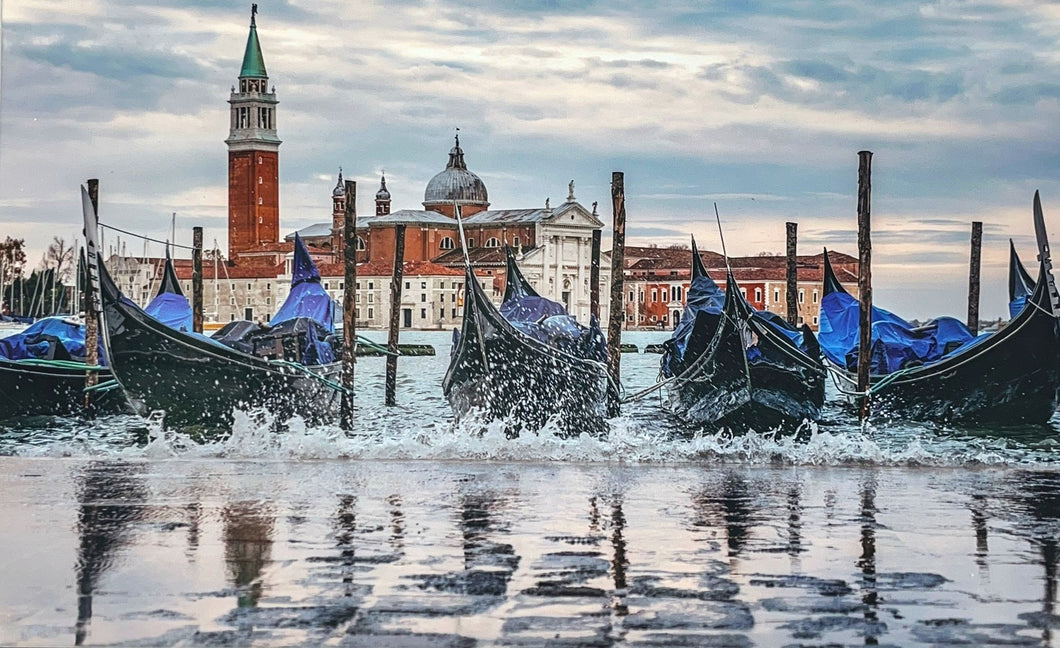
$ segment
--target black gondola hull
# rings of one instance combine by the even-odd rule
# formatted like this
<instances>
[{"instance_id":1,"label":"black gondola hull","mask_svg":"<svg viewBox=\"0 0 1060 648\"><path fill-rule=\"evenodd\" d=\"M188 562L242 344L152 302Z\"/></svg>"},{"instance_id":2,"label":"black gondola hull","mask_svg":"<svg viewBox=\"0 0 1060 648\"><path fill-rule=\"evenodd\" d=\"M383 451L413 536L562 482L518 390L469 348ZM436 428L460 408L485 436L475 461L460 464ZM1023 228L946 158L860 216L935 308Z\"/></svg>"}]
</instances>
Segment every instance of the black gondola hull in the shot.
<instances>
[{"instance_id":1,"label":"black gondola hull","mask_svg":"<svg viewBox=\"0 0 1060 648\"><path fill-rule=\"evenodd\" d=\"M1060 327L1051 307L1046 289L1045 268L1040 265L1039 276L1023 309L1005 328L930 365L900 370L894 374L870 376L872 415L943 423L1002 426L1045 423L1053 416L1060 400ZM842 291L826 258L825 269L825 296L837 291ZM856 373L835 367L834 372L843 378L847 389L854 390L857 383Z\"/></svg>"},{"instance_id":2,"label":"black gondola hull","mask_svg":"<svg viewBox=\"0 0 1060 648\"><path fill-rule=\"evenodd\" d=\"M605 364L576 357L529 338L513 328L488 301L475 282L473 275L469 275L461 337L454 348L449 368L443 381L443 392L459 421L473 414L482 422L505 420L507 433L514 436L522 429L538 430L552 421L563 435L605 432L609 383Z\"/></svg>"},{"instance_id":3,"label":"black gondola hull","mask_svg":"<svg viewBox=\"0 0 1060 648\"><path fill-rule=\"evenodd\" d=\"M1057 409L1060 384L1060 339L1057 334L1056 319L1042 312L1021 323L1021 329L1004 337L1004 330L994 335L1001 337L987 348L975 349L921 369L914 370L884 385L871 399L872 414L929 421L978 425L1003 425L1040 424L1049 420ZM885 377L873 376L871 383L878 386ZM847 382L855 385L856 376L846 373Z\"/></svg>"},{"instance_id":4,"label":"black gondola hull","mask_svg":"<svg viewBox=\"0 0 1060 648\"><path fill-rule=\"evenodd\" d=\"M760 336L757 346L765 351L764 356L754 361L747 361L743 332L733 322L736 317L726 317L718 327L701 312L695 327L715 327L715 336L711 344L697 356L692 356L669 390L669 405L672 413L684 422L711 432L724 429L734 432L796 431L805 423L819 420L824 401L825 373L823 365L791 347L780 353L780 343Z\"/></svg>"},{"instance_id":5,"label":"black gondola hull","mask_svg":"<svg viewBox=\"0 0 1060 648\"><path fill-rule=\"evenodd\" d=\"M298 415L311 424L330 422L336 417L339 404L338 391L296 366L273 363L167 327L126 303L104 270L100 274L110 367L141 415L163 410L167 425L221 427L230 425L234 411L264 409L281 422ZM330 379L338 375L338 363L310 368L315 375Z\"/></svg>"},{"instance_id":6,"label":"black gondola hull","mask_svg":"<svg viewBox=\"0 0 1060 648\"><path fill-rule=\"evenodd\" d=\"M32 365L0 359L0 420L31 416L72 416L85 413L85 371L66 367ZM91 399L91 405L94 413L115 413L121 411L126 401L120 390L95 392ZM110 371L99 371L99 382L111 380Z\"/></svg>"}]
</instances>

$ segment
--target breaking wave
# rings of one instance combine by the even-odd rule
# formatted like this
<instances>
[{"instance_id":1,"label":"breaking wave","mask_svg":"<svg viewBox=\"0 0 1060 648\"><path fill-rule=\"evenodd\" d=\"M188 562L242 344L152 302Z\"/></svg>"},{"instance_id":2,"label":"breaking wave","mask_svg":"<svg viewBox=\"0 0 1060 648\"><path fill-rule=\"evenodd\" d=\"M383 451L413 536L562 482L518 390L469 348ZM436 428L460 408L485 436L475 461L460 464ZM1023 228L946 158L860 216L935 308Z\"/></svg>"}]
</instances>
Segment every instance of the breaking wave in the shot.
<instances>
[{"instance_id":1,"label":"breaking wave","mask_svg":"<svg viewBox=\"0 0 1060 648\"><path fill-rule=\"evenodd\" d=\"M1054 417L1051 425L988 431L978 431L876 419L864 429L837 403L826 404L826 420L807 426L798 435L782 435L767 431L708 431L692 434L664 414L656 397L637 402L611 423L607 435L563 437L554 426L508 439L504 422L483 423L473 420L455 424L439 387L448 359L448 333L410 333L409 342L434 344L439 356L402 359L398 379L399 408L383 408L383 361L369 359L358 363L356 432L347 434L335 426L308 427L298 419L280 424L265 413L237 413L230 434L205 440L200 434L167 430L158 418L112 417L88 423L67 419L27 420L14 427L0 427L0 455L39 457L116 457L128 459L211 458L262 460L336 459L531 462L736 463L806 466L863 465L1013 465L1060 466L1060 418ZM622 369L630 394L653 384L658 371L658 355L623 354ZM631 333L629 339L642 347L665 340L666 333Z\"/></svg>"},{"instance_id":2,"label":"breaking wave","mask_svg":"<svg viewBox=\"0 0 1060 648\"><path fill-rule=\"evenodd\" d=\"M69 422L39 430L27 429L0 433L0 453L31 457L91 457L108 456L127 459L208 458L264 460L315 460L332 459L533 462L736 463L806 466L877 465L1060 465L1057 434L1052 427L1007 430L992 434L902 424L861 428L855 424L809 424L797 435L750 431L734 434L727 430L681 435L657 417L631 416L612 419L609 432L602 436L562 436L554 426L508 438L503 422L466 421L459 424L441 421L410 425L405 413L380 414L361 432L347 434L335 426L308 427L298 418L285 423L281 432L268 414L237 412L230 435L205 440L194 434L166 429L158 420L118 417L88 424Z\"/></svg>"}]
</instances>

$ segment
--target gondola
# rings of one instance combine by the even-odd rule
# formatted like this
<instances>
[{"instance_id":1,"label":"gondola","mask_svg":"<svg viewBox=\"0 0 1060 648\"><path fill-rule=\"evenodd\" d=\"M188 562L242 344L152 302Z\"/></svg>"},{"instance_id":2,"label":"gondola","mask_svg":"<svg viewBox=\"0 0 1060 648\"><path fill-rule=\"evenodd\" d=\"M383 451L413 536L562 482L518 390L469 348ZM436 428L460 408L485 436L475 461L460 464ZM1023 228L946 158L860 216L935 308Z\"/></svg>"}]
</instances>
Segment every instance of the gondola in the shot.
<instances>
[{"instance_id":1,"label":"gondola","mask_svg":"<svg viewBox=\"0 0 1060 648\"><path fill-rule=\"evenodd\" d=\"M333 349L319 350L321 344L314 334L317 324L305 325L305 313L324 310L333 316L330 299L319 285L320 277L300 239L296 240L291 294L267 328L240 322L242 335L232 335L231 324L217 333L233 346L202 335L173 329L145 312L123 296L100 261L100 284L109 364L125 392L141 414L163 411L167 426L198 426L208 430L229 427L235 410L263 410L272 414L279 423L297 415L311 424L332 421L337 414L340 386L335 382L340 364L329 361L335 357ZM304 363L307 354L329 362L308 366ZM283 312L292 317L276 321Z\"/></svg>"},{"instance_id":2,"label":"gondola","mask_svg":"<svg viewBox=\"0 0 1060 648\"><path fill-rule=\"evenodd\" d=\"M707 274L693 239L692 246L692 281L687 293L686 311L672 337L664 345L661 373L667 380L667 406L681 421L709 430L727 429L732 432L755 431L796 431L806 423L818 420L823 404L826 375L814 333L807 327L795 328L774 314L755 310L744 298L730 270L724 294Z\"/></svg>"},{"instance_id":3,"label":"gondola","mask_svg":"<svg viewBox=\"0 0 1060 648\"><path fill-rule=\"evenodd\" d=\"M505 420L507 434L515 436L522 430L537 430L553 420L563 435L594 434L605 431L609 383L606 365L606 344L597 320L593 317L588 328L579 325L559 303L540 297L519 271L512 250L506 246L507 280L503 302L499 310L489 300L472 271L469 262L465 264L465 289L462 328L456 332L449 366L443 381L443 392L459 421L475 411L482 421Z\"/></svg>"},{"instance_id":4,"label":"gondola","mask_svg":"<svg viewBox=\"0 0 1060 648\"><path fill-rule=\"evenodd\" d=\"M31 416L69 416L85 413L85 401L86 371L88 367L82 359L57 360L24 358L16 360L0 356L0 421ZM99 413L120 411L125 401L120 390L96 391L91 400L92 411ZM112 377L107 367L95 367L99 381L105 388ZM55 318L47 318L37 323L46 322ZM73 324L82 328L84 324Z\"/></svg>"},{"instance_id":5,"label":"gondola","mask_svg":"<svg viewBox=\"0 0 1060 648\"><path fill-rule=\"evenodd\" d=\"M871 376L871 412L899 418L970 425L1009 425L1045 423L1057 409L1060 380L1060 333L1049 297L1046 264L1040 263L1038 278L1023 306L1004 328L992 334L959 336L949 333L944 336L938 322L916 329L884 310L873 307L873 353L875 369ZM841 287L826 257L820 331L821 344L834 374L840 378L845 391L856 388L856 341L845 357L836 352L844 345L836 345L836 339L856 339L858 326L856 314L857 302ZM899 342L906 341L936 350L934 355L915 357L906 354ZM886 339L881 343L881 326ZM879 370L886 364L892 371ZM952 349L955 340L961 344Z\"/></svg>"},{"instance_id":6,"label":"gondola","mask_svg":"<svg viewBox=\"0 0 1060 648\"><path fill-rule=\"evenodd\" d=\"M0 421L32 416L64 416L113 413L121 411L127 405L124 396L113 381L109 368L104 365L89 366L86 362L85 339L85 326L82 320L69 317L55 316L38 320L25 329L0 340ZM89 370L96 373L99 387L93 390L86 409L86 374ZM86 275L82 258L79 267L79 277ZM103 348L100 344L99 357L104 358Z\"/></svg>"}]
</instances>

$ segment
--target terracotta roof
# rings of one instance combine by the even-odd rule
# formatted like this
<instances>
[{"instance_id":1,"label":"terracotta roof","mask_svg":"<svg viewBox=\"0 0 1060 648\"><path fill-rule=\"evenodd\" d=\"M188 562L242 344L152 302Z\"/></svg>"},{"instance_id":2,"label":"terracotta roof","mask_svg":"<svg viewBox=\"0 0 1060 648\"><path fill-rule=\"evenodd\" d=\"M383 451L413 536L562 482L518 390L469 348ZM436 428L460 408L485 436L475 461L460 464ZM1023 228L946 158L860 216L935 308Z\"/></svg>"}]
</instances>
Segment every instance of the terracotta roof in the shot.
<instances>
[{"instance_id":1,"label":"terracotta roof","mask_svg":"<svg viewBox=\"0 0 1060 648\"><path fill-rule=\"evenodd\" d=\"M464 272L427 261L405 261L402 272L406 276L462 276ZM359 264L357 268L357 277L391 277L393 270L393 263L389 261L374 261ZM320 276L333 277L343 277L345 273L345 265L340 263L319 265Z\"/></svg>"},{"instance_id":2,"label":"terracotta roof","mask_svg":"<svg viewBox=\"0 0 1060 648\"><path fill-rule=\"evenodd\" d=\"M484 266L503 266L507 263L503 247L475 247L468 250L468 256L473 267ZM434 263L455 267L463 267L464 262L463 251L459 249L453 249L434 259ZM527 247L523 249L524 254L531 249Z\"/></svg>"}]
</instances>

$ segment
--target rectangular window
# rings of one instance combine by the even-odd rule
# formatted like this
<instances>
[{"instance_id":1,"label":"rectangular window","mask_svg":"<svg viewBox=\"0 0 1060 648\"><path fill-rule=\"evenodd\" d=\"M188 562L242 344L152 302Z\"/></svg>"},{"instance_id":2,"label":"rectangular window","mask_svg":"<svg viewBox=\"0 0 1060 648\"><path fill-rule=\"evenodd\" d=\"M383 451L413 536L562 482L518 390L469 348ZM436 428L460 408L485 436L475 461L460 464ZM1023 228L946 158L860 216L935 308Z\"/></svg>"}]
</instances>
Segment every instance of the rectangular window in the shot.
<instances>
[{"instance_id":1,"label":"rectangular window","mask_svg":"<svg viewBox=\"0 0 1060 648\"><path fill-rule=\"evenodd\" d=\"M421 282L421 289L425 289L427 288L427 284L424 280L424 282Z\"/></svg>"},{"instance_id":2,"label":"rectangular window","mask_svg":"<svg viewBox=\"0 0 1060 648\"><path fill-rule=\"evenodd\" d=\"M368 290L373 290L374 288L374 282L370 281L368 283Z\"/></svg>"},{"instance_id":3,"label":"rectangular window","mask_svg":"<svg viewBox=\"0 0 1060 648\"><path fill-rule=\"evenodd\" d=\"M330 289L329 282L324 282L323 285L324 290L328 290Z\"/></svg>"},{"instance_id":4,"label":"rectangular window","mask_svg":"<svg viewBox=\"0 0 1060 648\"><path fill-rule=\"evenodd\" d=\"M253 284L249 283L247 285L247 291L253 290L252 289L252 285Z\"/></svg>"},{"instance_id":5,"label":"rectangular window","mask_svg":"<svg viewBox=\"0 0 1060 648\"><path fill-rule=\"evenodd\" d=\"M265 300L266 305L271 305L271 297L266 297Z\"/></svg>"},{"instance_id":6,"label":"rectangular window","mask_svg":"<svg viewBox=\"0 0 1060 648\"><path fill-rule=\"evenodd\" d=\"M439 314L439 318L440 320L444 319L444 309L441 309Z\"/></svg>"},{"instance_id":7,"label":"rectangular window","mask_svg":"<svg viewBox=\"0 0 1060 648\"><path fill-rule=\"evenodd\" d=\"M445 288L445 282L441 280L439 288L444 290Z\"/></svg>"},{"instance_id":8,"label":"rectangular window","mask_svg":"<svg viewBox=\"0 0 1060 648\"><path fill-rule=\"evenodd\" d=\"M369 293L367 296L368 300L367 298L368 303L374 303L374 295L373 293Z\"/></svg>"},{"instance_id":9,"label":"rectangular window","mask_svg":"<svg viewBox=\"0 0 1060 648\"><path fill-rule=\"evenodd\" d=\"M271 282L267 282L266 287L267 290L271 290Z\"/></svg>"},{"instance_id":10,"label":"rectangular window","mask_svg":"<svg viewBox=\"0 0 1060 648\"><path fill-rule=\"evenodd\" d=\"M404 287L407 290L411 289L410 288L410 282L406 281Z\"/></svg>"},{"instance_id":11,"label":"rectangular window","mask_svg":"<svg viewBox=\"0 0 1060 648\"><path fill-rule=\"evenodd\" d=\"M457 316L457 311L454 307L451 312L452 312L452 317L454 320Z\"/></svg>"},{"instance_id":12,"label":"rectangular window","mask_svg":"<svg viewBox=\"0 0 1060 648\"><path fill-rule=\"evenodd\" d=\"M514 236L516 237L513 237L513 246L517 248L518 248L520 243L519 242L520 240L518 236Z\"/></svg>"},{"instance_id":13,"label":"rectangular window","mask_svg":"<svg viewBox=\"0 0 1060 648\"><path fill-rule=\"evenodd\" d=\"M780 293L779 289L775 289L774 292L774 303L779 303L780 299Z\"/></svg>"},{"instance_id":14,"label":"rectangular window","mask_svg":"<svg viewBox=\"0 0 1060 648\"><path fill-rule=\"evenodd\" d=\"M424 320L426 319L426 309L421 309L420 313L421 315L421 319Z\"/></svg>"},{"instance_id":15,"label":"rectangular window","mask_svg":"<svg viewBox=\"0 0 1060 648\"><path fill-rule=\"evenodd\" d=\"M236 305L236 299L233 295L230 299L230 305Z\"/></svg>"},{"instance_id":16,"label":"rectangular window","mask_svg":"<svg viewBox=\"0 0 1060 648\"><path fill-rule=\"evenodd\" d=\"M360 318L360 312L359 308L356 308L355 311L355 318L358 319Z\"/></svg>"},{"instance_id":17,"label":"rectangular window","mask_svg":"<svg viewBox=\"0 0 1060 648\"><path fill-rule=\"evenodd\" d=\"M631 304L634 300L634 292L630 290L628 300Z\"/></svg>"},{"instance_id":18,"label":"rectangular window","mask_svg":"<svg viewBox=\"0 0 1060 648\"><path fill-rule=\"evenodd\" d=\"M421 293L421 302L426 302L426 295L425 293Z\"/></svg>"},{"instance_id":19,"label":"rectangular window","mask_svg":"<svg viewBox=\"0 0 1060 648\"><path fill-rule=\"evenodd\" d=\"M344 290L344 282L340 282L339 285L339 290Z\"/></svg>"},{"instance_id":20,"label":"rectangular window","mask_svg":"<svg viewBox=\"0 0 1060 648\"><path fill-rule=\"evenodd\" d=\"M812 297L813 298L813 302L814 304L818 303L818 290L814 289Z\"/></svg>"},{"instance_id":21,"label":"rectangular window","mask_svg":"<svg viewBox=\"0 0 1060 648\"><path fill-rule=\"evenodd\" d=\"M361 285L359 281L355 283L356 289L356 290L360 290L361 289Z\"/></svg>"},{"instance_id":22,"label":"rectangular window","mask_svg":"<svg viewBox=\"0 0 1060 648\"><path fill-rule=\"evenodd\" d=\"M652 302L656 302L658 297L656 289L652 289L651 294L651 300Z\"/></svg>"},{"instance_id":23,"label":"rectangular window","mask_svg":"<svg viewBox=\"0 0 1060 648\"><path fill-rule=\"evenodd\" d=\"M374 319L374 309L370 307L369 309L368 307L368 318L369 320Z\"/></svg>"},{"instance_id":24,"label":"rectangular window","mask_svg":"<svg viewBox=\"0 0 1060 648\"><path fill-rule=\"evenodd\" d=\"M662 292L662 301L665 302L669 301L669 292L667 289L663 289Z\"/></svg>"},{"instance_id":25,"label":"rectangular window","mask_svg":"<svg viewBox=\"0 0 1060 648\"><path fill-rule=\"evenodd\" d=\"M759 303L762 299L762 291L760 288L756 288L755 291L755 301Z\"/></svg>"},{"instance_id":26,"label":"rectangular window","mask_svg":"<svg viewBox=\"0 0 1060 648\"><path fill-rule=\"evenodd\" d=\"M804 303L805 292L804 289L799 289L798 294L798 302L800 303Z\"/></svg>"}]
</instances>

